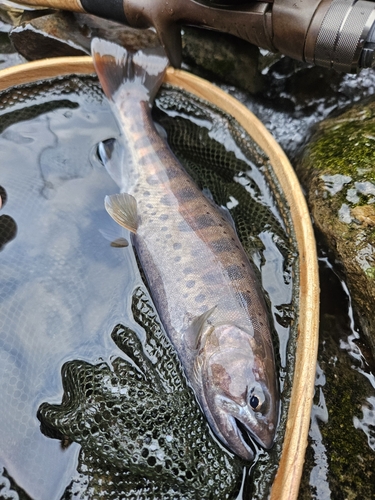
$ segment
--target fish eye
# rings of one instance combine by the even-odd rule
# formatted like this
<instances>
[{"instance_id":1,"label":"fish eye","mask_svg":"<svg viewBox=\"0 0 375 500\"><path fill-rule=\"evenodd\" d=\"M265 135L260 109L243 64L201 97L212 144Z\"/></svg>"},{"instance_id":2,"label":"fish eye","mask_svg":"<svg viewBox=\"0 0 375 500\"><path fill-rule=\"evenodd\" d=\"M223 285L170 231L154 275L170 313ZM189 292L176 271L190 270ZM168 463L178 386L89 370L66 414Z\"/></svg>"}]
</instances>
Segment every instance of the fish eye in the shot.
<instances>
[{"instance_id":1,"label":"fish eye","mask_svg":"<svg viewBox=\"0 0 375 500\"><path fill-rule=\"evenodd\" d=\"M253 410L259 410L261 406L261 404L260 400L256 395L252 395L250 398L249 403Z\"/></svg>"}]
</instances>

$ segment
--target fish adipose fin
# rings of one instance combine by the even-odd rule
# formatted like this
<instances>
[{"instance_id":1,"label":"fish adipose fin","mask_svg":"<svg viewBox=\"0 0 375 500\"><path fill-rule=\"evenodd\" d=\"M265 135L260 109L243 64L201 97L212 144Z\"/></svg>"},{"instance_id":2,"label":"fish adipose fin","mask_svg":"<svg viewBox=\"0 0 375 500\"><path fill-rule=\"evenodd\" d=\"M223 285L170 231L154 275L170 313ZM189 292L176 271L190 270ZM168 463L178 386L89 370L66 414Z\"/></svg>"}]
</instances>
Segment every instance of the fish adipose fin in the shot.
<instances>
[{"instance_id":1,"label":"fish adipose fin","mask_svg":"<svg viewBox=\"0 0 375 500\"><path fill-rule=\"evenodd\" d=\"M121 193L105 197L105 207L110 216L120 225L134 233L137 233L138 224L137 203L134 197L126 193Z\"/></svg>"},{"instance_id":2,"label":"fish adipose fin","mask_svg":"<svg viewBox=\"0 0 375 500\"><path fill-rule=\"evenodd\" d=\"M132 95L135 91L141 100L152 102L163 80L164 74L168 65L168 60L162 47L149 48L140 50L136 52L131 52L116 44L99 38L93 38L91 45L91 50L96 71L103 89L107 97L114 102L121 100L128 94L130 89Z\"/></svg>"}]
</instances>

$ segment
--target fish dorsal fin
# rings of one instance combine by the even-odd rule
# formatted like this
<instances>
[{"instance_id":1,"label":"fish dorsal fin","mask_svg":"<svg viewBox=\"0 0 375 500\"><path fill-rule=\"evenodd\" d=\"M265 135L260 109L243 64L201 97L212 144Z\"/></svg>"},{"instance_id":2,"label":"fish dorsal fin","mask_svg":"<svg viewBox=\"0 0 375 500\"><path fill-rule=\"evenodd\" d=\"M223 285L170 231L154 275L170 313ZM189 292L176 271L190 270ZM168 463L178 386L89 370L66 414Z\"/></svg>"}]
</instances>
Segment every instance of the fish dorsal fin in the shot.
<instances>
[{"instance_id":1,"label":"fish dorsal fin","mask_svg":"<svg viewBox=\"0 0 375 500\"><path fill-rule=\"evenodd\" d=\"M132 195L125 193L121 193L105 197L105 207L110 216L120 225L134 233L137 233L138 223L137 204L136 200Z\"/></svg>"},{"instance_id":2,"label":"fish dorsal fin","mask_svg":"<svg viewBox=\"0 0 375 500\"><path fill-rule=\"evenodd\" d=\"M168 63L164 50L161 46L152 48L144 49L134 52L130 52L123 47L112 42L97 38L93 38L91 48L95 69L97 73L104 92L109 99L115 102L119 96L130 94L127 92L119 92L123 89L137 89L137 95L141 100L152 101L156 94L162 82Z\"/></svg>"},{"instance_id":3,"label":"fish dorsal fin","mask_svg":"<svg viewBox=\"0 0 375 500\"><path fill-rule=\"evenodd\" d=\"M187 342L190 348L194 350L198 350L201 345L203 345L206 337L212 330L212 326L207 323L209 318L215 310L217 306L214 306L209 310L198 316L193 319L186 332Z\"/></svg>"}]
</instances>

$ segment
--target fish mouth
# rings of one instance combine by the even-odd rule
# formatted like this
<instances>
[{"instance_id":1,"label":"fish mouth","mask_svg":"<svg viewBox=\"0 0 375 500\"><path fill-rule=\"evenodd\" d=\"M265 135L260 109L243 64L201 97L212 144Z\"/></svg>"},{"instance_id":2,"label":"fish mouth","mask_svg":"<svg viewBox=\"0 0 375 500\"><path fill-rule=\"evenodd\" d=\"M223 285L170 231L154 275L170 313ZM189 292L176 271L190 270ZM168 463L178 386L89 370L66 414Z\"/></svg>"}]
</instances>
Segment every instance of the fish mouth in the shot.
<instances>
[{"instance_id":1,"label":"fish mouth","mask_svg":"<svg viewBox=\"0 0 375 500\"><path fill-rule=\"evenodd\" d=\"M273 438L271 438L266 442L257 435L247 428L245 424L238 419L238 418L234 417L234 422L237 428L237 434L240 439L245 447L250 450L253 455L256 450L256 445L266 450L271 448L273 443Z\"/></svg>"},{"instance_id":2,"label":"fish mouth","mask_svg":"<svg viewBox=\"0 0 375 500\"><path fill-rule=\"evenodd\" d=\"M254 441L258 444L260 444L255 438L246 428L244 424L236 418L234 416L234 423L237 428L237 434L245 448L246 448L251 456L254 457L254 456L256 452Z\"/></svg>"}]
</instances>

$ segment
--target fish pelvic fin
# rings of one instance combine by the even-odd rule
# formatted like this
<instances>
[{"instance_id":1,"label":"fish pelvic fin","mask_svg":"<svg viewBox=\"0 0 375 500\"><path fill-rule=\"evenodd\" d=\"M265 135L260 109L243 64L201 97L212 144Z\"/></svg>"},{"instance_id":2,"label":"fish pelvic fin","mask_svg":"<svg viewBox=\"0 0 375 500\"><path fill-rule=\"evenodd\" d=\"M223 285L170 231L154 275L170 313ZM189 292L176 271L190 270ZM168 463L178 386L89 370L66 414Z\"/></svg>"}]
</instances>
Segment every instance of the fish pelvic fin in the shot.
<instances>
[{"instance_id":1,"label":"fish pelvic fin","mask_svg":"<svg viewBox=\"0 0 375 500\"><path fill-rule=\"evenodd\" d=\"M137 204L136 200L133 196L126 193L121 193L105 197L105 207L110 216L120 225L125 228L134 233L138 232L137 231L138 225L138 221Z\"/></svg>"},{"instance_id":2,"label":"fish pelvic fin","mask_svg":"<svg viewBox=\"0 0 375 500\"><path fill-rule=\"evenodd\" d=\"M94 38L91 44L91 50L96 71L103 89L108 99L114 102L127 96L133 98L137 98L141 101L147 101L152 102L163 80L164 74L168 65L168 60L162 47L150 48L140 50L136 52L131 52L119 45L102 39Z\"/></svg>"}]
</instances>

